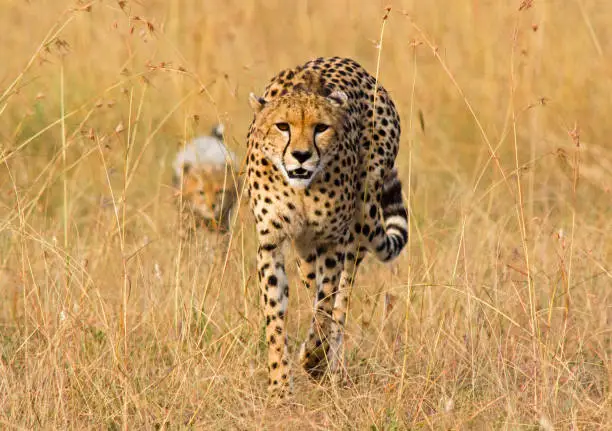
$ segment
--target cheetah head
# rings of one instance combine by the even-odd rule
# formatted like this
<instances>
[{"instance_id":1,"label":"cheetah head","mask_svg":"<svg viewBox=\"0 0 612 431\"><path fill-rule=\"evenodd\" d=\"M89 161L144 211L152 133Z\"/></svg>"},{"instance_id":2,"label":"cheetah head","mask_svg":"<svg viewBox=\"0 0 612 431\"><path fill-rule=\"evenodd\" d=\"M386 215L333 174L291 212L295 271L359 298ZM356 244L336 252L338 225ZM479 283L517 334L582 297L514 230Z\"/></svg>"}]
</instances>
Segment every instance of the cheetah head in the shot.
<instances>
[{"instance_id":1,"label":"cheetah head","mask_svg":"<svg viewBox=\"0 0 612 431\"><path fill-rule=\"evenodd\" d=\"M188 209L209 228L222 228L227 225L229 212L237 200L236 188L231 170L227 170L222 166L201 166L195 167L190 164L184 164L183 169L182 200ZM179 195L181 190L180 179L175 178L175 187Z\"/></svg>"},{"instance_id":2,"label":"cheetah head","mask_svg":"<svg viewBox=\"0 0 612 431\"><path fill-rule=\"evenodd\" d=\"M298 188L307 188L317 174L332 158L340 140L343 130L347 97L345 93L337 90L326 96L304 91L296 91L269 101L251 94L250 103L256 114L255 123L256 138L264 155L282 172L289 185Z\"/></svg>"}]
</instances>

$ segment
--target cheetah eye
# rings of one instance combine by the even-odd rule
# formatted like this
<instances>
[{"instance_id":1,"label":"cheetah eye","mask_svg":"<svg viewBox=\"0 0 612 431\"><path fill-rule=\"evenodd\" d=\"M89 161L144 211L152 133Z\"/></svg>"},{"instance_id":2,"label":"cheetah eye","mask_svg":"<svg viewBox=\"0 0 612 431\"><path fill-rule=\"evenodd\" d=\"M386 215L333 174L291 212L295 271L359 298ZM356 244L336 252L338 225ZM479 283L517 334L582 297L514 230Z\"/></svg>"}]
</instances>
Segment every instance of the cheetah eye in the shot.
<instances>
[{"instance_id":1,"label":"cheetah eye","mask_svg":"<svg viewBox=\"0 0 612 431\"><path fill-rule=\"evenodd\" d=\"M200 189L199 194L200 196L204 196L205 194L205 192L201 190Z\"/></svg>"},{"instance_id":2,"label":"cheetah eye","mask_svg":"<svg viewBox=\"0 0 612 431\"><path fill-rule=\"evenodd\" d=\"M289 130L290 128L288 123L284 122L278 122L280 123L276 123L275 125L279 131L284 132L290 131Z\"/></svg>"},{"instance_id":3,"label":"cheetah eye","mask_svg":"<svg viewBox=\"0 0 612 431\"><path fill-rule=\"evenodd\" d=\"M325 124L320 123L315 125L314 132L315 134L319 134L324 132L329 129L329 126Z\"/></svg>"}]
</instances>

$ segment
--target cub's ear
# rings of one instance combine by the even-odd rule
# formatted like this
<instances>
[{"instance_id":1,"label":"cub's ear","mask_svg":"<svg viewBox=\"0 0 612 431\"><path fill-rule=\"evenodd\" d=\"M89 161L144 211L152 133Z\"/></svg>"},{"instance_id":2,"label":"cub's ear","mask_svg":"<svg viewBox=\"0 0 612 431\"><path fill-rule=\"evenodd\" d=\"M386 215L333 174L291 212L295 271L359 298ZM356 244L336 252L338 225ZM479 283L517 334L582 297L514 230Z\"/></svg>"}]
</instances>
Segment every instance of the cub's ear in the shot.
<instances>
[{"instance_id":1,"label":"cub's ear","mask_svg":"<svg viewBox=\"0 0 612 431\"><path fill-rule=\"evenodd\" d=\"M224 127L223 123L219 123L212 127L211 134L213 136L220 140L223 140L224 136Z\"/></svg>"},{"instance_id":2,"label":"cub's ear","mask_svg":"<svg viewBox=\"0 0 612 431\"><path fill-rule=\"evenodd\" d=\"M261 97L256 96L254 93L250 93L249 98L249 102L251 107L256 113L261 111L265 105L266 101Z\"/></svg>"},{"instance_id":3,"label":"cub's ear","mask_svg":"<svg viewBox=\"0 0 612 431\"><path fill-rule=\"evenodd\" d=\"M347 104L348 98L348 96L342 91L336 90L331 93L327 98L329 100L335 105L339 107L343 107Z\"/></svg>"}]
</instances>

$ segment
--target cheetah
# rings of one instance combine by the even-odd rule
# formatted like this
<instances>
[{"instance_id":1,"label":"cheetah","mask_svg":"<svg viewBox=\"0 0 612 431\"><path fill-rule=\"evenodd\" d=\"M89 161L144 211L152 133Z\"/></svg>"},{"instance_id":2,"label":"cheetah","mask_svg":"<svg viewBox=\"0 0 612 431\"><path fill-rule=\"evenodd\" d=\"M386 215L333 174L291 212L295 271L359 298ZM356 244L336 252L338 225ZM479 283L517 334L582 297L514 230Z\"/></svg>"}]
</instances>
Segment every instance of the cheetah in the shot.
<instances>
[{"instance_id":1,"label":"cheetah","mask_svg":"<svg viewBox=\"0 0 612 431\"><path fill-rule=\"evenodd\" d=\"M282 71L271 80L261 97L250 94L250 103L255 113L247 137L248 146L246 176L250 208L255 218L258 241L257 268L268 347L268 391L281 397L291 392L291 379L285 326L289 291L284 262L283 244L293 243L298 259L298 266L307 284L316 287L313 318L306 341L301 345L299 359L302 366L314 378L337 371L342 360L342 340L349 295L358 266L369 251L386 263L397 257L407 242L408 215L402 199L402 187L394 165L399 146L400 132L399 116L389 94L365 69L352 59L334 57L315 59L295 68Z\"/></svg>"},{"instance_id":2,"label":"cheetah","mask_svg":"<svg viewBox=\"0 0 612 431\"><path fill-rule=\"evenodd\" d=\"M176 155L173 165L173 183L177 204L183 205L181 215L183 225L187 223L189 227L181 226L188 232L193 230L193 225L197 226L201 225L213 230L224 232L228 230L231 216L231 212L237 200L237 184L235 177L236 156L226 148L223 142L223 125L219 124L212 129L211 136L202 136L195 139Z\"/></svg>"}]
</instances>

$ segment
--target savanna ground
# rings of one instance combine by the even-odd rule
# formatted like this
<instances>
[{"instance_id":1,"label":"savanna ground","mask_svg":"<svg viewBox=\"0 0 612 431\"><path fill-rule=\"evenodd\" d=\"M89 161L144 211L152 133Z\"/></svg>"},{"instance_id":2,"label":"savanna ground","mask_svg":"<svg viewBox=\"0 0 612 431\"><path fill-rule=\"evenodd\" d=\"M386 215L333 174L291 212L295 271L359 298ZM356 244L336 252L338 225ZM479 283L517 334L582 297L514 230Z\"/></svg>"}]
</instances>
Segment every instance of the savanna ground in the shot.
<instances>
[{"instance_id":1,"label":"savanna ground","mask_svg":"<svg viewBox=\"0 0 612 431\"><path fill-rule=\"evenodd\" d=\"M185 1L7 1L1 5L0 92L0 421L2 428L182 429L606 429L612 421L612 263L611 146L612 126L612 3L594 0L521 0L394 1L384 22L386 2L249 0ZM410 241L406 251L388 268L369 258L362 267L352 297L346 344L348 382L338 386L313 383L295 366L295 395L279 407L267 398L265 354L255 273L255 238L251 216L244 206L239 210L227 253L214 236L202 234L187 242L178 236L171 189L171 158L184 141L223 121L231 148L244 158L246 132L252 116L247 101L249 91L261 92L273 73L320 55L350 55L379 77L398 105L404 130L398 164L411 214ZM293 357L309 323L312 293L298 286L295 266L291 263L290 346Z\"/></svg>"}]
</instances>

